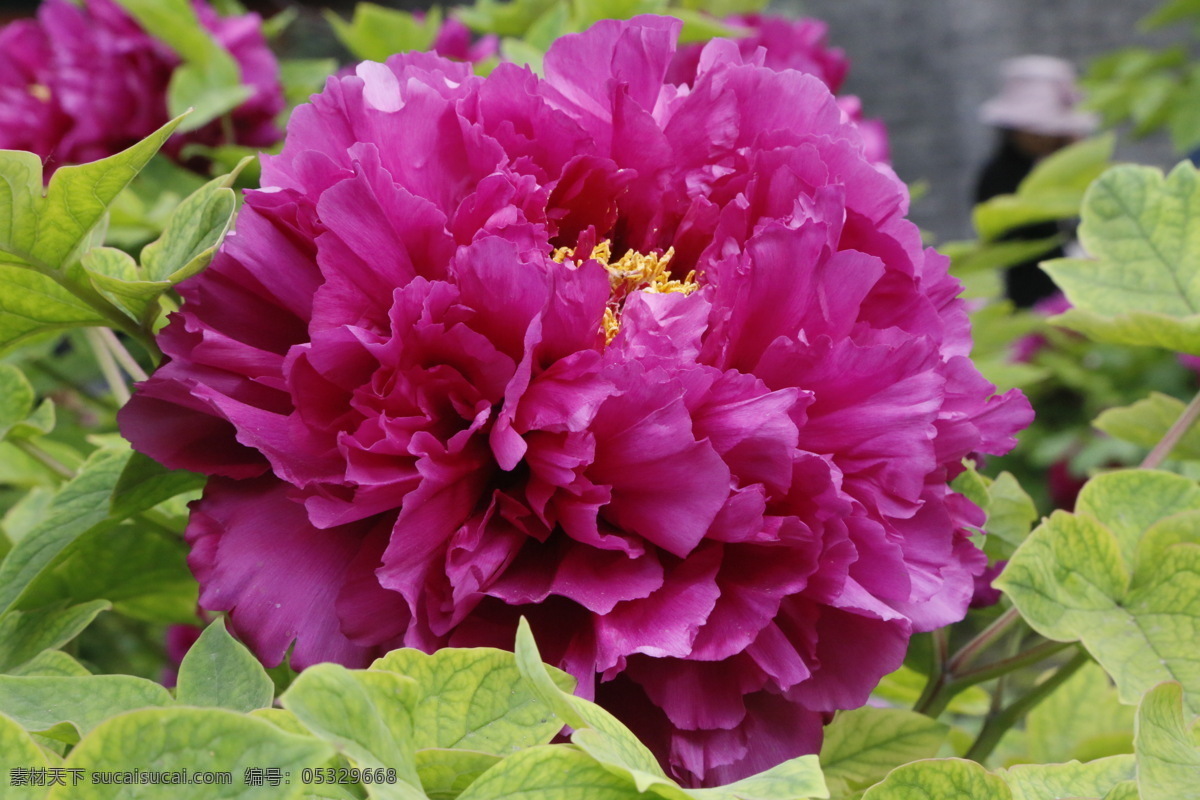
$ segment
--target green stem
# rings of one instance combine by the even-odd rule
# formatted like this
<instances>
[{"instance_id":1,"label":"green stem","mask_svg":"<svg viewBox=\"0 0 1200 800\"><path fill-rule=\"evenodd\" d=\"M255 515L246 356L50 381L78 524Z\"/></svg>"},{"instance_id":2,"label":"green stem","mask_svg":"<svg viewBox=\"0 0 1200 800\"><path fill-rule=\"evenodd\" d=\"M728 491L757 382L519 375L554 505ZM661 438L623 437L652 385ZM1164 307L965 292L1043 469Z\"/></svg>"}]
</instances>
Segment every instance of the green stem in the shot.
<instances>
[{"instance_id":1,"label":"green stem","mask_svg":"<svg viewBox=\"0 0 1200 800\"><path fill-rule=\"evenodd\" d=\"M1005 733L1019 720L1051 694L1085 664L1091 659L1086 650L1080 649L1072 659L1058 669L1051 677L1039 684L1026 694L996 714L989 714L978 736L965 755L966 758L982 763L988 758Z\"/></svg>"},{"instance_id":2,"label":"green stem","mask_svg":"<svg viewBox=\"0 0 1200 800\"><path fill-rule=\"evenodd\" d=\"M95 396L73 378L43 359L38 359L28 362L29 366L53 379L58 383L72 390L74 394L82 401L89 403L97 409L107 412L117 411L118 407L108 396Z\"/></svg>"},{"instance_id":3,"label":"green stem","mask_svg":"<svg viewBox=\"0 0 1200 800\"><path fill-rule=\"evenodd\" d=\"M1140 468L1147 469L1155 469L1163 462L1178 443L1200 416L1200 392L1198 392L1171 427L1140 464Z\"/></svg>"},{"instance_id":4,"label":"green stem","mask_svg":"<svg viewBox=\"0 0 1200 800\"><path fill-rule=\"evenodd\" d=\"M99 331L105 345L128 375L136 381L144 381L148 379L147 374L127 350L113 331L107 328L103 328Z\"/></svg>"},{"instance_id":5,"label":"green stem","mask_svg":"<svg viewBox=\"0 0 1200 800\"><path fill-rule=\"evenodd\" d=\"M108 386L119 405L123 406L130 398L130 394L123 377L112 354L97 329L93 328L86 328L85 334Z\"/></svg>"},{"instance_id":6,"label":"green stem","mask_svg":"<svg viewBox=\"0 0 1200 800\"><path fill-rule=\"evenodd\" d=\"M957 692L976 684L1011 673L1023 667L1038 663L1072 646L1074 642L1045 641L1024 651L976 669L953 675L948 685Z\"/></svg>"},{"instance_id":7,"label":"green stem","mask_svg":"<svg viewBox=\"0 0 1200 800\"><path fill-rule=\"evenodd\" d=\"M1019 611L1014 607L1004 612L986 628L973 639L961 648L949 661L947 670L952 673L959 673L971 665L983 651L1006 633L1020 621Z\"/></svg>"},{"instance_id":8,"label":"green stem","mask_svg":"<svg viewBox=\"0 0 1200 800\"><path fill-rule=\"evenodd\" d=\"M942 689L945 681L945 672L948 650L948 642L946 629L942 628L932 631L931 636L933 650L931 671L928 680L921 696L914 706L914 710L920 713L928 713L927 707L934 699ZM936 717L936 713L929 715Z\"/></svg>"},{"instance_id":9,"label":"green stem","mask_svg":"<svg viewBox=\"0 0 1200 800\"><path fill-rule=\"evenodd\" d=\"M46 467L59 476L69 480L75 476L75 472L50 454L29 440L21 438L16 438L8 440L17 448Z\"/></svg>"}]
</instances>

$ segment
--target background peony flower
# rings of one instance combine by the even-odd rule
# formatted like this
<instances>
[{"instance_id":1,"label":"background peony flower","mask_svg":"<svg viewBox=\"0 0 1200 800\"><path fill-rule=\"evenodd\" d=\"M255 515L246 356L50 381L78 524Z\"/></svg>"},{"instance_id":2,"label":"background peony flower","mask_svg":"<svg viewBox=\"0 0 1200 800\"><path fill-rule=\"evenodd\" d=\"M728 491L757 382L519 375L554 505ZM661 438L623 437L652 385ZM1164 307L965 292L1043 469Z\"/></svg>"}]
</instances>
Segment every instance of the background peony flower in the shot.
<instances>
[{"instance_id":1,"label":"background peony flower","mask_svg":"<svg viewBox=\"0 0 1200 800\"><path fill-rule=\"evenodd\" d=\"M0 148L27 150L42 156L50 170L62 164L87 162L107 157L141 140L168 121L166 94L172 71L181 61L169 47L149 35L113 0L86 0L80 7L68 0L47 0L39 8L37 19L15 21L0 31ZM256 14L222 18L201 0L193 3L202 23L239 64L242 79L255 92L230 115L232 142L219 119L195 131L172 137L165 150L176 156L187 143L211 144L234 143L255 147L268 147L282 136L274 121L285 105L276 62L261 33L261 21Z\"/></svg>"},{"instance_id":2,"label":"background peony flower","mask_svg":"<svg viewBox=\"0 0 1200 800\"><path fill-rule=\"evenodd\" d=\"M923 248L917 228L906 220L907 191L889 170L866 161L860 136L820 79L743 60L736 43L717 39L705 48L690 88L665 81L680 23L666 17L603 22L557 42L544 59L545 77L502 63L486 79L431 53L405 53L335 80L293 115L282 154L264 158L263 190L248 193L235 230L208 271L180 287L186 302L159 339L169 358L121 413L122 429L138 449L169 465L212 475L186 530L204 609L228 611L230 626L270 665L290 654L296 668L327 659L358 666L397 646L511 646L519 616L529 617L544 657L577 675L580 687L635 728L673 774L691 785L727 782L819 748L823 721L835 710L862 705L880 677L899 666L910 635L961 619L986 561L965 528L983 523L978 509L946 487L968 452L1004 453L1032 412L1017 391L998 397L969 361L969 323L945 257Z\"/></svg>"},{"instance_id":3,"label":"background peony flower","mask_svg":"<svg viewBox=\"0 0 1200 800\"><path fill-rule=\"evenodd\" d=\"M443 21L431 48L433 52L445 57L474 64L499 55L499 38L495 35L489 34L476 39L469 28L457 18L449 17Z\"/></svg>"}]
</instances>

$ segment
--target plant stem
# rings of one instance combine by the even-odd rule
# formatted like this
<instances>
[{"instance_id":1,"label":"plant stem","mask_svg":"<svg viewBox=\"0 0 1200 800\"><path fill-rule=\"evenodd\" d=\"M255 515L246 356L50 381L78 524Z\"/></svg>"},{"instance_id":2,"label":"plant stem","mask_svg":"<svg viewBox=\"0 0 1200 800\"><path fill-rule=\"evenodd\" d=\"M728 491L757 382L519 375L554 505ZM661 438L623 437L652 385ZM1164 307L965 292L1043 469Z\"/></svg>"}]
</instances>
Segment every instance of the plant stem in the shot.
<instances>
[{"instance_id":1,"label":"plant stem","mask_svg":"<svg viewBox=\"0 0 1200 800\"><path fill-rule=\"evenodd\" d=\"M1155 469L1162 463L1200 416L1200 392L1198 392L1171 427L1140 464L1140 468L1147 469Z\"/></svg>"},{"instance_id":2,"label":"plant stem","mask_svg":"<svg viewBox=\"0 0 1200 800\"><path fill-rule=\"evenodd\" d=\"M1074 645L1074 642L1046 641L1026 650L976 669L952 675L949 685L957 692L972 685L1005 675L1025 666L1035 664Z\"/></svg>"},{"instance_id":3,"label":"plant stem","mask_svg":"<svg viewBox=\"0 0 1200 800\"><path fill-rule=\"evenodd\" d=\"M1088 653L1080 648L1075 656L1055 672L1051 677L1039 684L1026 694L996 714L989 714L977 738L965 755L966 758L983 763L992 752L1003 736L1015 723L1052 693L1067 680L1080 668L1090 660Z\"/></svg>"},{"instance_id":4,"label":"plant stem","mask_svg":"<svg viewBox=\"0 0 1200 800\"><path fill-rule=\"evenodd\" d=\"M17 448L46 467L59 476L69 480L75 476L75 472L43 449L26 439L20 438L16 438L8 440Z\"/></svg>"},{"instance_id":5,"label":"plant stem","mask_svg":"<svg viewBox=\"0 0 1200 800\"><path fill-rule=\"evenodd\" d=\"M119 405L123 406L130 398L130 394L112 353L107 346L102 335L94 328L86 328L85 334L110 390Z\"/></svg>"},{"instance_id":6,"label":"plant stem","mask_svg":"<svg viewBox=\"0 0 1200 800\"><path fill-rule=\"evenodd\" d=\"M930 675L922 694L913 709L920 713L928 713L927 706L932 703L944 686L948 647L947 630L943 628L932 631L931 636L933 650L932 657L932 665ZM929 715L936 717L936 713Z\"/></svg>"},{"instance_id":7,"label":"plant stem","mask_svg":"<svg viewBox=\"0 0 1200 800\"><path fill-rule=\"evenodd\" d=\"M141 367L124 346L114 332L108 328L100 328L100 335L107 347L127 374L136 381L144 381L148 379L148 375Z\"/></svg>"},{"instance_id":8,"label":"plant stem","mask_svg":"<svg viewBox=\"0 0 1200 800\"><path fill-rule=\"evenodd\" d=\"M1004 612L986 628L973 639L961 648L949 661L947 670L952 673L958 673L970 666L986 648L1010 630L1020 619L1019 611L1014 607Z\"/></svg>"}]
</instances>

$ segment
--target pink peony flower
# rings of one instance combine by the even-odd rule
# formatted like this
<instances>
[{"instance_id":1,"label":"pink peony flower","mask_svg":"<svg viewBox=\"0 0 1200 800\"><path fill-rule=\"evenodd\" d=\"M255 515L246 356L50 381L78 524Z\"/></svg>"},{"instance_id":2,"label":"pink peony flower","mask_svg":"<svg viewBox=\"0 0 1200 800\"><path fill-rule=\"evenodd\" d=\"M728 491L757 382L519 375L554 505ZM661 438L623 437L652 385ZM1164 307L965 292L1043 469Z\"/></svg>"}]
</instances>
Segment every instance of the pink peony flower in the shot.
<instances>
[{"instance_id":1,"label":"pink peony flower","mask_svg":"<svg viewBox=\"0 0 1200 800\"><path fill-rule=\"evenodd\" d=\"M62 164L87 162L107 157L139 141L168 121L166 95L170 77L181 59L166 45L150 36L113 0L86 0L80 7L69 0L47 0L39 9L37 19L13 22L0 31L0 148L32 151L42 156L51 170ZM257 14L222 18L201 0L193 0L201 22L238 62L244 82L255 92L230 114L231 142L220 119L200 129L172 137L165 150L176 156L188 142L210 145L232 143L267 148L282 136L273 119L285 107L276 60L265 43Z\"/></svg>"},{"instance_id":2,"label":"pink peony flower","mask_svg":"<svg viewBox=\"0 0 1200 800\"><path fill-rule=\"evenodd\" d=\"M830 48L827 43L828 27L823 21L809 18L792 19L783 16L753 14L729 16L724 20L727 24L747 30L747 35L736 40L743 60L757 58L756 54L761 48L763 65L774 70L792 69L817 77L836 94L844 81L849 69L849 62L841 48ZM863 118L861 100L852 94L837 98L845 119L859 125L867 159L874 163L890 164L890 148L886 126L878 119ZM668 79L673 83L691 84L696 74L703 46L698 43L679 47L668 72Z\"/></svg>"},{"instance_id":3,"label":"pink peony flower","mask_svg":"<svg viewBox=\"0 0 1200 800\"><path fill-rule=\"evenodd\" d=\"M981 513L946 487L968 452L1004 453L1032 411L1017 391L998 397L969 361L970 327L946 258L922 246L902 182L864 158L862 141L821 80L742 59L736 43L717 39L705 48L691 88L664 81L680 23L666 17L604 22L557 42L545 58L545 79L509 63L480 79L466 65L415 52L361 65L294 113L282 154L264 158L263 190L249 192L235 230L209 270L180 287L186 302L159 340L169 359L121 413L122 429L138 449L170 465L212 475L186 531L205 609L229 611L229 624L264 661L365 663L394 647L511 646L519 616L529 617L543 654L642 735L672 773L691 785L725 782L818 749L826 716L864 703L879 678L900 665L910 636L961 619L987 559L967 538Z\"/></svg>"}]
</instances>

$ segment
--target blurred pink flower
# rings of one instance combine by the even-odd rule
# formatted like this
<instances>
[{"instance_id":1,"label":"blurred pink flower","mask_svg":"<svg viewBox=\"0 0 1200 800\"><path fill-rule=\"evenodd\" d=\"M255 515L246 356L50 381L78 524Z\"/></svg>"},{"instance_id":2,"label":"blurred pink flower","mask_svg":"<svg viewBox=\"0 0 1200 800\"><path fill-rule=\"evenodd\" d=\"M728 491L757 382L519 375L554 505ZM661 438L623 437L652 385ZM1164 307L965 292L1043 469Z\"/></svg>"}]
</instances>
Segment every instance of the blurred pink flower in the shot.
<instances>
[{"instance_id":1,"label":"blurred pink flower","mask_svg":"<svg viewBox=\"0 0 1200 800\"><path fill-rule=\"evenodd\" d=\"M32 151L46 160L48 172L64 164L83 163L107 157L139 141L168 121L167 87L180 58L165 44L149 35L114 0L85 0L81 6L67 0L45 0L36 19L15 21L0 31L0 148ZM220 119L192 132L173 136L165 149L176 156L187 143L211 145L230 143L266 148L282 136L273 119L285 107L276 60L264 41L258 15L221 17L201 0L193 3L203 25L239 64L242 79L254 93L229 115L232 141Z\"/></svg>"},{"instance_id":2,"label":"blurred pink flower","mask_svg":"<svg viewBox=\"0 0 1200 800\"><path fill-rule=\"evenodd\" d=\"M820 79L745 62L736 43L718 39L704 48L690 89L667 82L679 21L642 16L562 38L545 57L545 78L506 62L481 79L467 65L416 52L361 65L294 113L282 154L264 158L263 190L248 193L235 230L210 269L180 288L186 302L159 339L169 358L121 413L122 429L138 449L170 465L213 475L186 531L205 609L229 611L229 625L270 665L291 652L294 667L326 660L361 666L393 647L511 646L519 616L529 617L545 658L578 676L580 688L636 729L672 773L689 784L723 783L818 749L826 716L864 703L880 677L900 666L910 635L961 619L986 560L966 534L980 511L947 487L968 452L1005 453L1032 413L1017 391L998 397L969 361L970 326L946 258L922 246L902 182L864 158L862 140Z\"/></svg>"}]
</instances>

